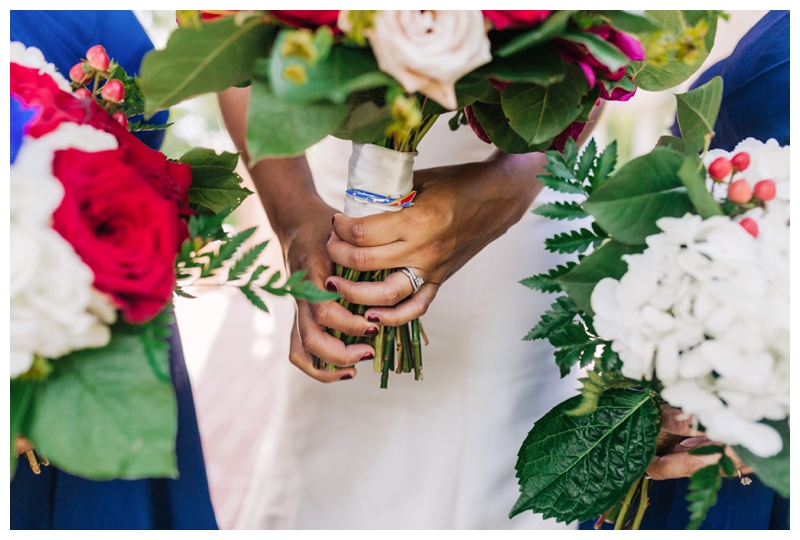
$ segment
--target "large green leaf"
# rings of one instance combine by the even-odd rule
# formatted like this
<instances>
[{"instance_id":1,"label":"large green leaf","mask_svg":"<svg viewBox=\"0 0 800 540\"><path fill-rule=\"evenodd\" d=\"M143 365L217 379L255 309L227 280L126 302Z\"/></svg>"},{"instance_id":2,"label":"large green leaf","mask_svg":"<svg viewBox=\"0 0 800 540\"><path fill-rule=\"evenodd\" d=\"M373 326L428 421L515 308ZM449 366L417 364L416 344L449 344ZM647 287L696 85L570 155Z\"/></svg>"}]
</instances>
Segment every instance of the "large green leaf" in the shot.
<instances>
[{"instance_id":1,"label":"large green leaf","mask_svg":"<svg viewBox=\"0 0 800 540\"><path fill-rule=\"evenodd\" d=\"M558 135L582 113L581 99L588 91L586 79L577 67L570 65L564 80L546 87L527 84L514 84L500 94L502 107L512 129L530 145L540 144Z\"/></svg>"},{"instance_id":2,"label":"large green leaf","mask_svg":"<svg viewBox=\"0 0 800 540\"><path fill-rule=\"evenodd\" d=\"M506 57L525 49L530 48L548 41L562 32L566 28L570 18L574 11L557 11L550 16L538 27L522 34L507 43L494 53L493 56Z\"/></svg>"},{"instance_id":3,"label":"large green leaf","mask_svg":"<svg viewBox=\"0 0 800 540\"><path fill-rule=\"evenodd\" d=\"M496 57L489 63L477 69L471 76L476 77L493 77L500 80L512 82L529 83L545 86L558 82L564 79L566 73L565 69L566 65L562 59L556 46L552 43L548 42L507 57Z\"/></svg>"},{"instance_id":4,"label":"large green leaf","mask_svg":"<svg viewBox=\"0 0 800 540\"><path fill-rule=\"evenodd\" d=\"M24 424L29 412L31 402L33 395L34 383L30 381L17 379L12 379L10 383L10 466L11 476L13 477L18 459L16 452L16 438L24 431Z\"/></svg>"},{"instance_id":5,"label":"large green leaf","mask_svg":"<svg viewBox=\"0 0 800 540\"><path fill-rule=\"evenodd\" d=\"M179 158L179 162L190 165L192 174L192 182L188 192L189 200L194 208L204 207L215 214L227 209L235 209L252 192L241 185L242 179L234 170L238 161L238 154L224 152L218 156L212 149L194 148Z\"/></svg>"},{"instance_id":6,"label":"large green leaf","mask_svg":"<svg viewBox=\"0 0 800 540\"><path fill-rule=\"evenodd\" d=\"M602 10L596 12L607 18L610 23L615 29L634 34L647 33L653 32L661 28L653 23L645 16L635 14L627 11L619 10Z\"/></svg>"},{"instance_id":7,"label":"large green leaf","mask_svg":"<svg viewBox=\"0 0 800 540\"><path fill-rule=\"evenodd\" d=\"M275 26L263 23L260 17L254 16L240 21L238 17L228 17L196 27L177 28L172 34L165 49L148 53L141 62L140 85L145 98L145 114L149 117L156 111L167 108L191 97L212 92L219 92L251 78L256 58L266 54L270 39L276 30Z\"/></svg>"},{"instance_id":8,"label":"large green leaf","mask_svg":"<svg viewBox=\"0 0 800 540\"><path fill-rule=\"evenodd\" d=\"M322 101L304 104L288 103L280 99L272 93L267 83L259 79L253 81L247 116L247 138L246 143L252 164L265 157L280 157L300 155L308 148L336 130L346 117L349 109L348 105Z\"/></svg>"},{"instance_id":9,"label":"large green leaf","mask_svg":"<svg viewBox=\"0 0 800 540\"><path fill-rule=\"evenodd\" d=\"M457 102L456 110L461 109L476 102L480 97L493 90L488 77L474 77L471 73L463 77L456 82L455 87ZM423 115L444 114L452 112L433 100L418 94L422 103L422 111Z\"/></svg>"},{"instance_id":10,"label":"large green leaf","mask_svg":"<svg viewBox=\"0 0 800 540\"><path fill-rule=\"evenodd\" d=\"M650 153L630 161L599 187L592 194L583 205L585 211L594 216L597 222L611 237L620 242L635 245L644 243L646 236L660 232L655 221L662 217L680 217L692 210L692 206L678 172L684 161L684 155L669 149L657 147Z\"/></svg>"},{"instance_id":11,"label":"large green leaf","mask_svg":"<svg viewBox=\"0 0 800 540\"><path fill-rule=\"evenodd\" d=\"M285 57L281 55L281 42L291 30L285 30L280 33L272 50L269 63L269 81L274 94L288 103L305 103L326 99L335 103L344 103L352 92L389 85L394 80L379 69L374 56L369 49L350 47L338 45L331 48L330 53L314 62L302 61L294 57ZM304 71L308 80L299 84L288 79L283 75L288 66L300 66Z\"/></svg>"},{"instance_id":12,"label":"large green leaf","mask_svg":"<svg viewBox=\"0 0 800 540\"><path fill-rule=\"evenodd\" d=\"M592 33L573 30L569 30L561 33L559 37L568 41L582 45L591 53L594 58L608 68L610 71L615 72L627 65L630 60L621 50L610 42Z\"/></svg>"},{"instance_id":13,"label":"large green leaf","mask_svg":"<svg viewBox=\"0 0 800 540\"><path fill-rule=\"evenodd\" d=\"M699 215L705 219L707 219L713 216L724 215L722 210L706 186L706 178L705 169L699 156L693 155L685 157L684 161L677 174L686 188L688 197Z\"/></svg>"},{"instance_id":14,"label":"large green leaf","mask_svg":"<svg viewBox=\"0 0 800 540\"><path fill-rule=\"evenodd\" d=\"M664 135L659 138L657 142L657 146L672 149L686 156L697 156L698 152L687 142L680 138L668 135Z\"/></svg>"},{"instance_id":15,"label":"large green leaf","mask_svg":"<svg viewBox=\"0 0 800 540\"><path fill-rule=\"evenodd\" d=\"M335 137L346 140L350 140L357 143L376 143L386 138L386 130L394 121L389 106L379 107L374 101L366 101L353 107L344 122L331 134Z\"/></svg>"},{"instance_id":16,"label":"large green leaf","mask_svg":"<svg viewBox=\"0 0 800 540\"><path fill-rule=\"evenodd\" d=\"M169 380L163 380L161 372L169 373L168 357L163 350L155 349L156 358L148 358L141 332L122 325L116 325L109 346L99 349L86 349L72 353L53 362L54 370L48 378L36 386L26 435L54 465L72 474L98 480L116 478L177 477L175 440L177 429L177 410L174 388ZM150 363L154 360L159 364L157 372Z\"/></svg>"},{"instance_id":17,"label":"large green leaf","mask_svg":"<svg viewBox=\"0 0 800 540\"><path fill-rule=\"evenodd\" d=\"M755 473L763 483L771 487L784 497L788 498L790 494L790 432L788 418L780 421L764 420L762 422L774 428L780 433L783 443L783 447L777 455L764 458L757 456L745 448L737 445L734 448L740 458L754 469Z\"/></svg>"},{"instance_id":18,"label":"large green leaf","mask_svg":"<svg viewBox=\"0 0 800 540\"><path fill-rule=\"evenodd\" d=\"M608 277L620 279L627 270L627 264L621 257L627 254L642 253L646 246L642 245L632 246L613 241L608 241L599 248L581 260L579 264L567 273L561 276L556 280L561 288L579 308L588 314L593 315L591 307L591 295L594 288L601 279Z\"/></svg>"},{"instance_id":19,"label":"large green leaf","mask_svg":"<svg viewBox=\"0 0 800 540\"><path fill-rule=\"evenodd\" d=\"M561 522L583 521L596 517L622 498L633 483L643 475L655 453L657 436L660 426L659 410L647 392L624 389L610 389L601 396L596 411L583 415L571 416L567 413L579 405L582 397L576 396L559 404L536 423L521 447L516 467L521 494L510 513L511 517L527 510Z\"/></svg>"},{"instance_id":20,"label":"large green leaf","mask_svg":"<svg viewBox=\"0 0 800 540\"><path fill-rule=\"evenodd\" d=\"M546 141L540 145L530 145L517 134L510 126L501 106L489 103L475 102L472 106L473 112L492 142L501 150L507 153L521 154L536 151L545 151L553 140Z\"/></svg>"},{"instance_id":21,"label":"large green leaf","mask_svg":"<svg viewBox=\"0 0 800 540\"><path fill-rule=\"evenodd\" d=\"M714 135L714 127L718 114L721 102L723 89L722 77L716 76L703 85L683 94L676 94L677 106L677 117L683 140L693 146L696 151L702 150L707 142Z\"/></svg>"},{"instance_id":22,"label":"large green leaf","mask_svg":"<svg viewBox=\"0 0 800 540\"><path fill-rule=\"evenodd\" d=\"M698 50L698 55L694 62L689 64L676 60L671 57L660 66L647 61L634 62L629 65L627 74L639 88L648 91L662 91L676 86L685 81L700 68L714 44L717 22L716 16L707 17L708 31L703 41L703 47ZM683 38L685 31L703 19L706 12L691 12L675 10L647 11L647 17L657 25L673 33L677 41Z\"/></svg>"}]
</instances>

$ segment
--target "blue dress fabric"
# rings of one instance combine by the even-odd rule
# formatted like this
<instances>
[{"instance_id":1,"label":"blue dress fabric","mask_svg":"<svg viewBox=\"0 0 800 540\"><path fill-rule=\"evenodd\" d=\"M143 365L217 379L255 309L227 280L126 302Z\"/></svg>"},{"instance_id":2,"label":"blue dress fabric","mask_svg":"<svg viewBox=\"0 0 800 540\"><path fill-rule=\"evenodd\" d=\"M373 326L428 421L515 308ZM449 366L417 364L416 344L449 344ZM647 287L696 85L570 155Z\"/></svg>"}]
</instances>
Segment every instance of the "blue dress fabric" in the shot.
<instances>
[{"instance_id":1,"label":"blue dress fabric","mask_svg":"<svg viewBox=\"0 0 800 540\"><path fill-rule=\"evenodd\" d=\"M170 340L170 368L177 399L178 425L176 444L178 479L156 479L93 481L68 474L52 466L42 467L41 475L34 475L24 459L20 460L10 488L10 529L216 529L217 525L211 502L191 388L186 368L177 326L173 324ZM64 75L94 44L102 44L110 55L130 74L137 73L143 55L154 47L131 11L10 11L11 40L37 47ZM150 147L159 148L164 132L154 132L140 136ZM166 123L167 113L162 111L152 122Z\"/></svg>"},{"instance_id":2,"label":"blue dress fabric","mask_svg":"<svg viewBox=\"0 0 800 540\"><path fill-rule=\"evenodd\" d=\"M742 38L731 55L706 70L692 86L697 88L719 74L723 79L723 98L711 147L732 151L738 143L749 136L764 141L773 137L782 145L789 145L789 140L790 20L788 11L770 11ZM753 475L749 476L754 482L744 487L738 479L725 479L719 492L717 504L711 508L701 530L755 530L774 529L785 530L789 528L789 500L782 497ZM685 529L689 522L687 495L689 478L653 482L650 491L650 504L642 523L641 530L662 530ZM593 522L581 523L581 529L592 529ZM679 135L678 125L673 125L672 134ZM606 524L603 528L614 528Z\"/></svg>"}]
</instances>

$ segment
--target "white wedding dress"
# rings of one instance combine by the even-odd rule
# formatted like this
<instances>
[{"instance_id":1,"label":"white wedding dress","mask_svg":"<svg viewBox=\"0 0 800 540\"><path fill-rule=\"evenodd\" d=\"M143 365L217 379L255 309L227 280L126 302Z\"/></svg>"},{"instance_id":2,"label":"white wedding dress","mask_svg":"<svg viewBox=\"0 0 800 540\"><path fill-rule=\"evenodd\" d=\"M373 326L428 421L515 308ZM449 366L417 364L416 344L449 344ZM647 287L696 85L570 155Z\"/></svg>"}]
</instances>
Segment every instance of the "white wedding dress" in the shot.
<instances>
[{"instance_id":1,"label":"white wedding dress","mask_svg":"<svg viewBox=\"0 0 800 540\"><path fill-rule=\"evenodd\" d=\"M528 213L503 236L491 243L443 285L422 322L431 344L423 346L424 382L414 381L413 374L390 374L387 390L379 389L380 375L372 371L371 362L363 362L353 380L324 385L310 378L286 361L280 367L275 407L259 453L255 473L239 517L238 528L259 529L519 529L570 528L528 512L509 520L508 514L519 494L514 467L519 447L536 420L557 403L576 393L578 384L572 376L561 380L548 342L521 340L552 302L552 296L524 288L518 280L545 271L566 259L545 251L543 240L566 225ZM480 160L487 158L494 148L482 142L465 125L453 134L442 117L420 145L415 169ZM320 196L333 206L342 209L351 143L329 137L308 154ZM545 189L534 204L554 199L555 193Z\"/></svg>"}]
</instances>

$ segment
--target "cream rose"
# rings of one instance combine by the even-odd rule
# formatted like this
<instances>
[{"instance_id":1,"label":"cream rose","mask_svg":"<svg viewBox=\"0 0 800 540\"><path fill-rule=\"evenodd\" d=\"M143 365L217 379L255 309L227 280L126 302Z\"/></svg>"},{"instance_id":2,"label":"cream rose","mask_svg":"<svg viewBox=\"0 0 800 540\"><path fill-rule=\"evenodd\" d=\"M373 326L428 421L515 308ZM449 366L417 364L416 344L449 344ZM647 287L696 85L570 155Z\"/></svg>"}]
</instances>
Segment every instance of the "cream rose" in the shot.
<instances>
[{"instance_id":1,"label":"cream rose","mask_svg":"<svg viewBox=\"0 0 800 540\"><path fill-rule=\"evenodd\" d=\"M388 10L379 12L375 17L373 28L365 31L381 69L399 81L407 92L421 92L446 108L453 110L457 108L457 103L454 85L462 76L491 60L490 46L481 10L448 10L442 11ZM340 16L340 21L347 17Z\"/></svg>"}]
</instances>

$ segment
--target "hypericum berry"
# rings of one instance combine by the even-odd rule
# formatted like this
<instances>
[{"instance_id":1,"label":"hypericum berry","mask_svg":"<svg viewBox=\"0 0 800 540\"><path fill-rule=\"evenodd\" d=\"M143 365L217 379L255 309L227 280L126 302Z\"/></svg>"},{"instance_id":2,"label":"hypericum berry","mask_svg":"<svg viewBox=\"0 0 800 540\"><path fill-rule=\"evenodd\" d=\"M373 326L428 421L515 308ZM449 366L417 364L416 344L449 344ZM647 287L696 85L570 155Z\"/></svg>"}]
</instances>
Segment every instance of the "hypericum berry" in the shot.
<instances>
[{"instance_id":1,"label":"hypericum berry","mask_svg":"<svg viewBox=\"0 0 800 540\"><path fill-rule=\"evenodd\" d=\"M749 218L745 218L738 223L745 229L745 230L755 238L757 238L759 233L759 229L757 223L753 219Z\"/></svg>"},{"instance_id":2,"label":"hypericum berry","mask_svg":"<svg viewBox=\"0 0 800 540\"><path fill-rule=\"evenodd\" d=\"M128 128L128 120L124 113L120 112L122 111L116 111L112 116L112 118L122 125L123 127Z\"/></svg>"},{"instance_id":3,"label":"hypericum berry","mask_svg":"<svg viewBox=\"0 0 800 540\"><path fill-rule=\"evenodd\" d=\"M766 179L768 180L762 180L756 183L753 190L754 196L759 199L763 201L770 201L775 197L776 193L776 187L774 181Z\"/></svg>"},{"instance_id":4,"label":"hypericum berry","mask_svg":"<svg viewBox=\"0 0 800 540\"><path fill-rule=\"evenodd\" d=\"M750 163L750 157L748 153L744 152L738 152L731 160L731 162L738 171L742 171L746 170Z\"/></svg>"},{"instance_id":5,"label":"hypericum berry","mask_svg":"<svg viewBox=\"0 0 800 540\"><path fill-rule=\"evenodd\" d=\"M83 63L81 62L74 65L69 71L69 76L72 81L79 84L82 84L90 80L92 76L88 73L84 72L83 67Z\"/></svg>"},{"instance_id":6,"label":"hypericum berry","mask_svg":"<svg viewBox=\"0 0 800 540\"><path fill-rule=\"evenodd\" d=\"M101 94L102 98L113 103L119 103L124 99L125 95L124 87L121 81L117 79L111 79L102 87Z\"/></svg>"},{"instance_id":7,"label":"hypericum berry","mask_svg":"<svg viewBox=\"0 0 800 540\"><path fill-rule=\"evenodd\" d=\"M753 193L748 182L743 179L741 179L734 182L729 185L727 195L728 199L736 203L742 204L748 202L752 199Z\"/></svg>"},{"instance_id":8,"label":"hypericum berry","mask_svg":"<svg viewBox=\"0 0 800 540\"><path fill-rule=\"evenodd\" d=\"M84 88L78 88L73 94L74 96L80 98L91 98L92 96L91 92L88 89Z\"/></svg>"},{"instance_id":9,"label":"hypericum berry","mask_svg":"<svg viewBox=\"0 0 800 540\"><path fill-rule=\"evenodd\" d=\"M722 181L733 171L733 164L727 158L719 157L712 162L708 168L708 174L715 180Z\"/></svg>"},{"instance_id":10,"label":"hypericum berry","mask_svg":"<svg viewBox=\"0 0 800 540\"><path fill-rule=\"evenodd\" d=\"M86 57L91 67L96 70L101 71L106 71L110 65L110 61L105 48L101 45L96 45L87 50Z\"/></svg>"}]
</instances>

